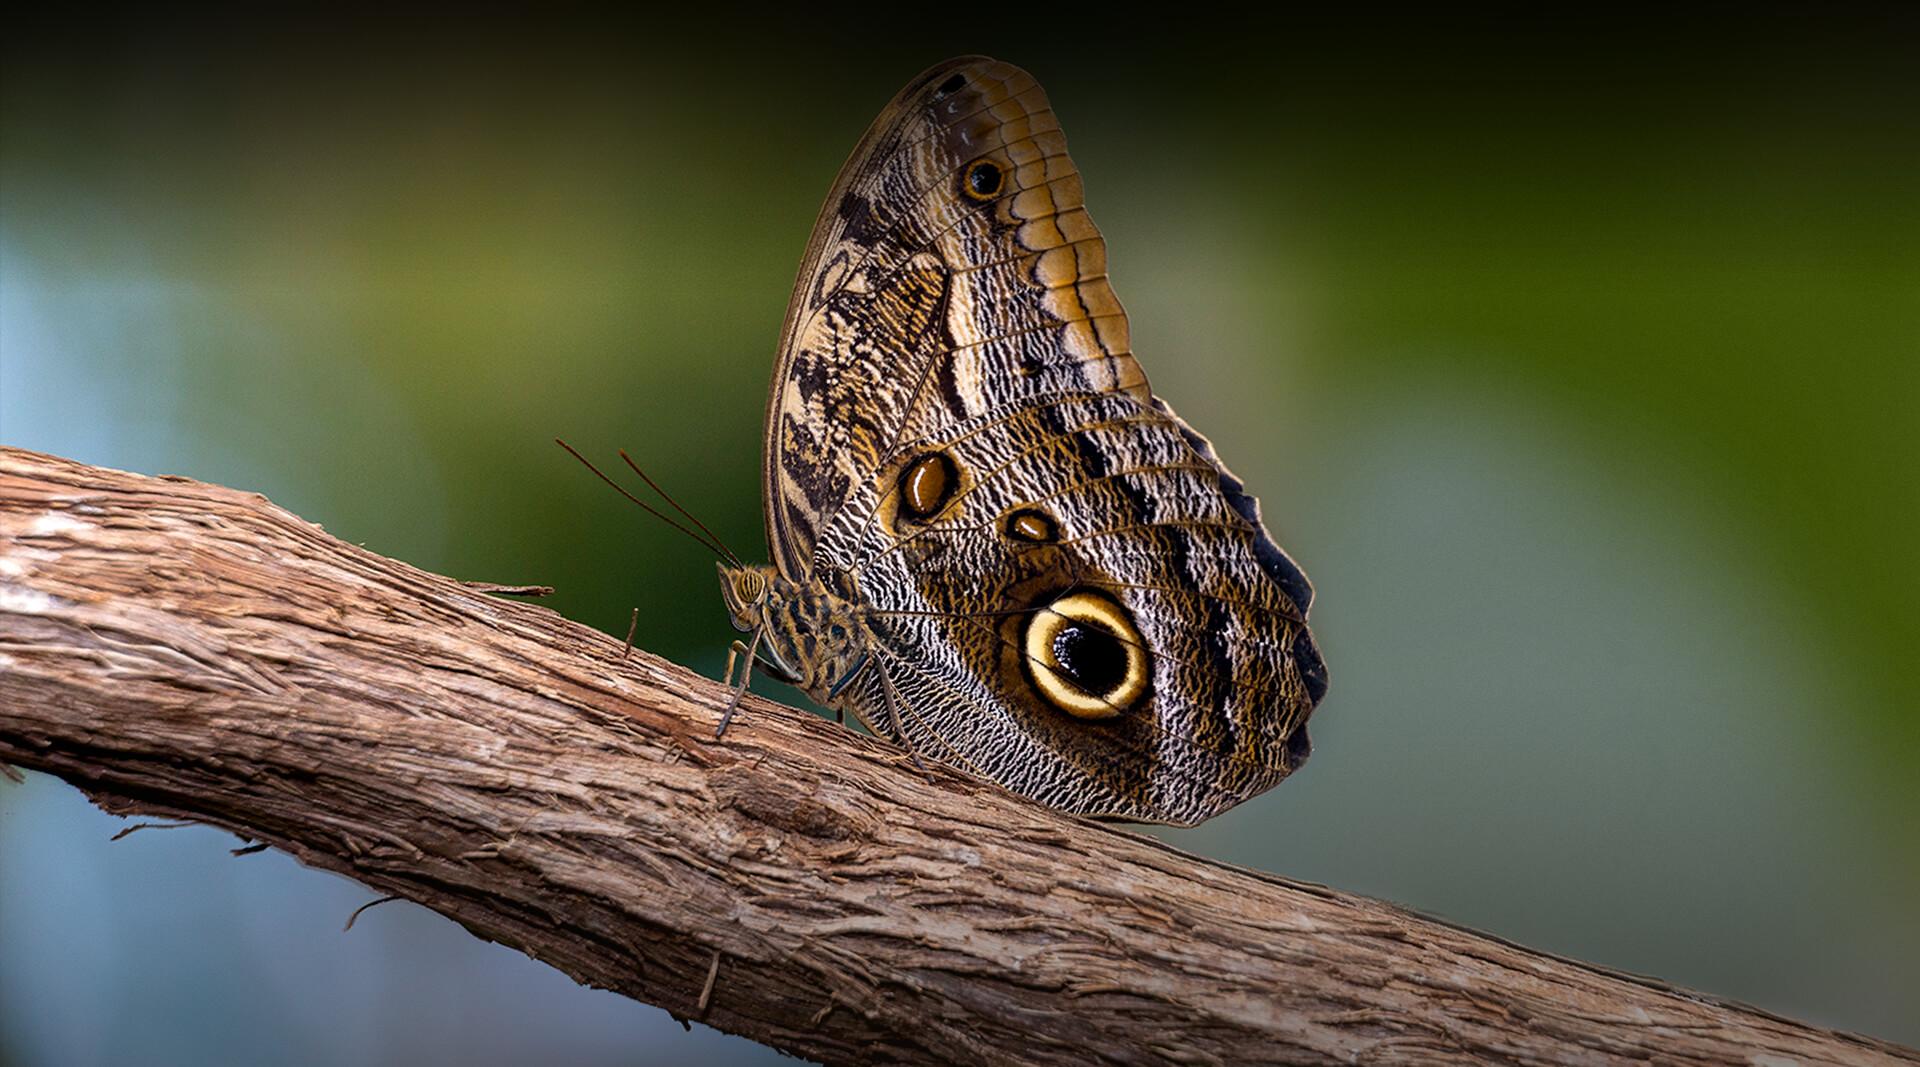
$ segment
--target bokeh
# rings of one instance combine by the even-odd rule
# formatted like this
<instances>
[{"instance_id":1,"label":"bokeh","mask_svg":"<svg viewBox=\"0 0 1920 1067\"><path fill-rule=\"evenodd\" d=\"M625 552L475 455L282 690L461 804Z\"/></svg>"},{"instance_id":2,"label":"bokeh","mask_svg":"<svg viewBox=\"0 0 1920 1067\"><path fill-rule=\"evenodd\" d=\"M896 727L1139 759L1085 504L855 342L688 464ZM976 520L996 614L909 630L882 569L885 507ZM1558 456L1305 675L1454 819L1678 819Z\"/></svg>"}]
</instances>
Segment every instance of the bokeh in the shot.
<instances>
[{"instance_id":1,"label":"bokeh","mask_svg":"<svg viewBox=\"0 0 1920 1067\"><path fill-rule=\"evenodd\" d=\"M0 97L0 443L256 490L346 539L458 578L553 584L552 607L617 635L640 605L639 644L716 675L730 636L703 551L615 497L550 443L560 434L598 458L624 446L744 556L762 553L759 462L762 400L792 276L822 193L871 116L909 76L947 55L981 51L1026 65L1047 85L1076 152L1147 373L1262 498L1273 530L1316 581L1315 627L1333 674L1309 767L1275 791L1169 841L1200 854L1382 897L1541 948L1899 1041L1920 1042L1920 715L1920 110L1913 20L1756 16L1470 17L1100 25L1084 11L947 8L941 26L723 12L629 25L509 25L450 19L20 25L7 33ZM571 980L411 904L388 904L339 929L371 891L199 827L130 835L58 780L0 783L0 1062L16 1064L773 1062L774 1053Z\"/></svg>"}]
</instances>

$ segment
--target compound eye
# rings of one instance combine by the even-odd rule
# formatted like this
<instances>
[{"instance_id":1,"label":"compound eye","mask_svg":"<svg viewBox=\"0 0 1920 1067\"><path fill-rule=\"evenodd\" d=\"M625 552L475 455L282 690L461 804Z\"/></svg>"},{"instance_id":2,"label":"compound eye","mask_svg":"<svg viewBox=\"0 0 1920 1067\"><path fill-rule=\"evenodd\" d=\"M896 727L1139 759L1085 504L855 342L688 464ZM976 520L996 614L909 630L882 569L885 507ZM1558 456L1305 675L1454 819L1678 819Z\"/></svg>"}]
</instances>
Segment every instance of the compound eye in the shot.
<instances>
[{"instance_id":1,"label":"compound eye","mask_svg":"<svg viewBox=\"0 0 1920 1067\"><path fill-rule=\"evenodd\" d=\"M1034 687L1049 703L1080 719L1103 719L1117 716L1139 701L1148 688L1149 655L1142 636L1120 604L1103 595L1082 592L1071 594L1035 610L1029 618L1022 642Z\"/></svg>"}]
</instances>

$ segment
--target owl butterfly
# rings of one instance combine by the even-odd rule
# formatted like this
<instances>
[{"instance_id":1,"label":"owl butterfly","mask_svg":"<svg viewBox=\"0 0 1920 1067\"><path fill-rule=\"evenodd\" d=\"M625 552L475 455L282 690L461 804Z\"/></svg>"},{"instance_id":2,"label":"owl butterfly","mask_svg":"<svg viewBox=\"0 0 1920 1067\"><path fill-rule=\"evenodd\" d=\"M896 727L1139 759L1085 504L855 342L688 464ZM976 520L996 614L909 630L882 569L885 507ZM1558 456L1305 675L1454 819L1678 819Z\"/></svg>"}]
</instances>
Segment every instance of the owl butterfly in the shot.
<instances>
[{"instance_id":1,"label":"owl butterfly","mask_svg":"<svg viewBox=\"0 0 1920 1067\"><path fill-rule=\"evenodd\" d=\"M1068 813L1177 824L1194 824L1276 784L1309 756L1306 719L1327 688L1327 673L1305 624L1312 586L1263 528L1258 505L1200 435L1153 394L1129 347L1129 323L1108 281L1106 246L1083 206L1082 185L1047 97L1026 71L982 56L944 62L914 79L876 118L832 187L809 241L785 322L765 420L764 498L772 565L720 567L732 625L750 635L740 686L755 665L915 753L969 770Z\"/></svg>"}]
</instances>

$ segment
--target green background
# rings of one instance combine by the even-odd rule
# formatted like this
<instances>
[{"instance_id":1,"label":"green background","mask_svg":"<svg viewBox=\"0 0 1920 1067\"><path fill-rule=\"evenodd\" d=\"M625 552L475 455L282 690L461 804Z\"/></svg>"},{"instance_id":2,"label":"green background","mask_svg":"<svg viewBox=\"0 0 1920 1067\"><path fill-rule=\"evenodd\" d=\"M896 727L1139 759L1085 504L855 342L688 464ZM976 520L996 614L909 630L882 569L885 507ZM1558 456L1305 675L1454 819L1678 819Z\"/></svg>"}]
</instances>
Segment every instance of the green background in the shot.
<instances>
[{"instance_id":1,"label":"green background","mask_svg":"<svg viewBox=\"0 0 1920 1067\"><path fill-rule=\"evenodd\" d=\"M894 18L833 25L728 12L674 24L509 26L437 19L23 27L7 35L0 115L0 442L257 490L348 540L458 578L554 584L558 611L618 634L638 604L641 645L716 675L730 634L702 550L621 502L550 443L559 434L602 459L624 446L742 554L760 555L759 420L783 306L819 199L869 118L907 77L949 54L984 51L1032 69L1063 117L1152 381L1262 497L1273 532L1316 580L1315 624L1333 676L1308 769L1275 791L1172 841L1195 852L1384 897L1532 945L1897 1040L1920 1043L1920 779L1920 418L1920 114L1914 21L1747 15L1325 19L1199 26L1194 13L1102 29L1083 11L971 7L931 29ZM338 933L368 891L275 854L229 859L230 838L199 828L105 840L118 825L53 779L0 786L0 1060L21 1064L771 1061L773 1053L570 981L412 905L387 905Z\"/></svg>"}]
</instances>

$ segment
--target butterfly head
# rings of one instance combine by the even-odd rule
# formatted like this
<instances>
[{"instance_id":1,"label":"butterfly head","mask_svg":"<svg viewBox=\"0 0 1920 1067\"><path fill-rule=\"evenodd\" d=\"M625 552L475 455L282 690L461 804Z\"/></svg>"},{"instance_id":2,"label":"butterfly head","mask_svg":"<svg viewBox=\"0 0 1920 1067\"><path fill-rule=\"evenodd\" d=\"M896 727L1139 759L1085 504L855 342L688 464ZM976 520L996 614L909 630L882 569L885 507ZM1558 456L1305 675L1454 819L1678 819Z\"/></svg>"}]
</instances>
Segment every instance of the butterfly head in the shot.
<instances>
[{"instance_id":1,"label":"butterfly head","mask_svg":"<svg viewBox=\"0 0 1920 1067\"><path fill-rule=\"evenodd\" d=\"M718 566L723 598L732 625L738 632L749 633L762 628L767 600L777 574L771 565L732 565L722 562Z\"/></svg>"}]
</instances>

